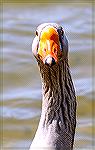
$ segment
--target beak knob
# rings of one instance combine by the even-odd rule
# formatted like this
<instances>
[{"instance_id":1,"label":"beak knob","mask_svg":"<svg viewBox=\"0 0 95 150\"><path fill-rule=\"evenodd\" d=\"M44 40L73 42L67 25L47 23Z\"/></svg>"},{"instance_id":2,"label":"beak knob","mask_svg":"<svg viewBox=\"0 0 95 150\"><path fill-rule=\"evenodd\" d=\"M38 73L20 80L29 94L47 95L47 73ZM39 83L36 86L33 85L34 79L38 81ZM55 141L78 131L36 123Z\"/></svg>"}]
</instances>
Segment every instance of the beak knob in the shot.
<instances>
[{"instance_id":1,"label":"beak knob","mask_svg":"<svg viewBox=\"0 0 95 150\"><path fill-rule=\"evenodd\" d=\"M54 66L52 65L56 64L55 59L52 57L50 56L46 58L45 63L45 64L49 66Z\"/></svg>"}]
</instances>

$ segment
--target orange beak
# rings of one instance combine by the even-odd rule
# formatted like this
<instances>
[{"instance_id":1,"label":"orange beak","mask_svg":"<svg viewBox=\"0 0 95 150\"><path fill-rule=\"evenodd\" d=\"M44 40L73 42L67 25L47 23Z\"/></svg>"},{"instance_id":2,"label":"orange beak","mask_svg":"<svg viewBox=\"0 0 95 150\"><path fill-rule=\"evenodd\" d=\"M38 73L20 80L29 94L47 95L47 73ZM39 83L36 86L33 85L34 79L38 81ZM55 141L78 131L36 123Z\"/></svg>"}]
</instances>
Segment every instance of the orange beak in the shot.
<instances>
[{"instance_id":1,"label":"orange beak","mask_svg":"<svg viewBox=\"0 0 95 150\"><path fill-rule=\"evenodd\" d=\"M57 32L53 27L49 27L44 29L43 30L41 33L39 45L38 51L38 55L39 55L44 64L50 65L50 66L58 62L58 56L59 56L61 52L60 49L59 37Z\"/></svg>"}]
</instances>

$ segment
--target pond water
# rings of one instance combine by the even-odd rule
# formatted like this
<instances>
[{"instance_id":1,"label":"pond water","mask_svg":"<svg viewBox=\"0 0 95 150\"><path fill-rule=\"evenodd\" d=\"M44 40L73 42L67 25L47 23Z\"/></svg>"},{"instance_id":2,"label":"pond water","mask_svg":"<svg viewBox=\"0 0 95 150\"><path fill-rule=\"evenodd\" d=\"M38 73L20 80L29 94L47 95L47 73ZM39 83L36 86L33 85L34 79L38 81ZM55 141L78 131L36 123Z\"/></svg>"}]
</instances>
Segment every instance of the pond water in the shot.
<instances>
[{"instance_id":1,"label":"pond water","mask_svg":"<svg viewBox=\"0 0 95 150\"><path fill-rule=\"evenodd\" d=\"M38 25L45 22L54 22L58 23L62 25L68 38L69 44L69 63L71 68L72 76L76 91L77 99L77 123L76 134L75 139L74 150L94 150L94 115L93 106L95 103L94 95L95 91L93 84L92 72L94 64L93 58L95 58L95 53L93 53L93 42L92 38L94 33L92 31L93 26L92 22L93 18L92 17L93 11L91 3L85 3L87 2L83 3L4 3L2 12L3 22L3 36L0 42L0 46L3 46L2 58L0 59L0 63L2 66L0 75L1 75L3 80L2 85L2 100L0 101L1 115L1 119L2 129L1 134L3 138L2 145L2 150L28 150L33 138L37 128L40 116L41 110L41 85L40 76L36 61L32 53L31 47L33 39L35 35L35 30Z\"/></svg>"}]
</instances>

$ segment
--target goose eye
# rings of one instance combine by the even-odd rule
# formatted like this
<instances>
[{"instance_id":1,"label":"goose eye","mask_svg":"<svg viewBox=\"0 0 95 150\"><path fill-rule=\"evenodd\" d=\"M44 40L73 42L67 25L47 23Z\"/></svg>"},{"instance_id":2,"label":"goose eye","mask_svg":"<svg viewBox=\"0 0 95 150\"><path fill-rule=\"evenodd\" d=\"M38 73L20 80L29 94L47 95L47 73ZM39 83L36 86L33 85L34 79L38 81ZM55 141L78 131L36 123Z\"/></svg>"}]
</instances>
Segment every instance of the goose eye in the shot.
<instances>
[{"instance_id":1,"label":"goose eye","mask_svg":"<svg viewBox=\"0 0 95 150\"><path fill-rule=\"evenodd\" d=\"M64 31L62 29L61 31L61 35L64 35Z\"/></svg>"},{"instance_id":2,"label":"goose eye","mask_svg":"<svg viewBox=\"0 0 95 150\"><path fill-rule=\"evenodd\" d=\"M60 33L63 37L64 33L63 28L61 26L60 28Z\"/></svg>"},{"instance_id":3,"label":"goose eye","mask_svg":"<svg viewBox=\"0 0 95 150\"><path fill-rule=\"evenodd\" d=\"M63 37L64 33L63 28L60 26L57 30L60 36L61 34Z\"/></svg>"},{"instance_id":4,"label":"goose eye","mask_svg":"<svg viewBox=\"0 0 95 150\"><path fill-rule=\"evenodd\" d=\"M36 31L36 35L38 36L38 31Z\"/></svg>"}]
</instances>

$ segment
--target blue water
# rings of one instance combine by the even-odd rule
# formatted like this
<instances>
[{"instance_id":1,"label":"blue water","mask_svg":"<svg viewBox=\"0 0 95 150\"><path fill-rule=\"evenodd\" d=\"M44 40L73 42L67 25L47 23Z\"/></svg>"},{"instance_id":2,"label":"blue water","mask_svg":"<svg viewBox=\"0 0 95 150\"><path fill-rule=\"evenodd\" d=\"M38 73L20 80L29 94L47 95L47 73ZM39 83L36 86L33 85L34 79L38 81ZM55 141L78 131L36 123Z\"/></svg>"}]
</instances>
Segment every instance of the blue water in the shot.
<instances>
[{"instance_id":1,"label":"blue water","mask_svg":"<svg viewBox=\"0 0 95 150\"><path fill-rule=\"evenodd\" d=\"M37 26L41 23L46 22L54 22L58 23L63 26L64 30L69 42L69 62L71 70L73 80L75 87L77 98L78 105L77 106L77 126L76 133L74 150L95 150L92 141L94 140L93 135L93 131L94 125L93 123L94 117L92 113L93 111L93 105L95 102L92 94L95 93L95 88L92 87L93 83L92 72L93 68L92 59L92 49L93 51L92 42L93 44L92 37L93 33L92 32L92 3L51 3L47 4L29 3L18 3L14 4L10 3L4 3L3 6L3 39L0 40L3 41L3 60L0 61L1 65L3 64L3 69L1 69L1 75L3 72L3 94L2 92L3 104L1 100L0 106L2 110L1 117L3 117L2 126L3 133L2 138L3 136L2 150L8 150L6 149L17 150L28 150L29 146L31 143L34 135L37 128L40 116L41 110L41 96L42 98L41 89L41 83L40 76L36 61L32 53L31 47L33 39L35 35L35 31Z\"/></svg>"}]
</instances>

